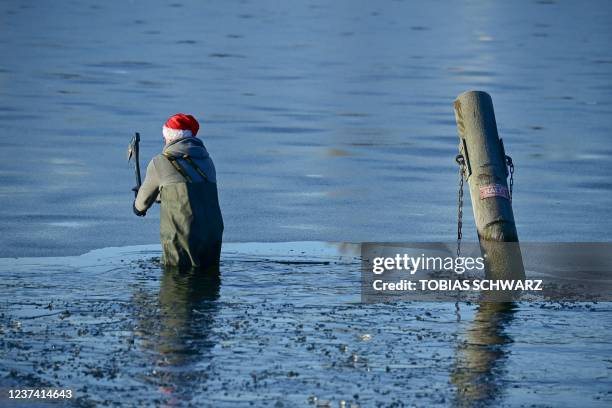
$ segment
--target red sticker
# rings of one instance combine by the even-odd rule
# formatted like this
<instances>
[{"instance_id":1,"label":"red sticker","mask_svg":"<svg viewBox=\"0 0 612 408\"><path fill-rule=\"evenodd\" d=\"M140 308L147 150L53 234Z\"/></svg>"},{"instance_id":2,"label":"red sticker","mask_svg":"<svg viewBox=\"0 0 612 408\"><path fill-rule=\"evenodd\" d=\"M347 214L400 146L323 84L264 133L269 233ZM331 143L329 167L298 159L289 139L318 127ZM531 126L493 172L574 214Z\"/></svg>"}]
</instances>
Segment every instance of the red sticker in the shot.
<instances>
[{"instance_id":1,"label":"red sticker","mask_svg":"<svg viewBox=\"0 0 612 408\"><path fill-rule=\"evenodd\" d=\"M480 186L480 200L487 198L498 196L503 198L510 199L510 196L508 190L505 186L498 184L492 184L488 185Z\"/></svg>"}]
</instances>

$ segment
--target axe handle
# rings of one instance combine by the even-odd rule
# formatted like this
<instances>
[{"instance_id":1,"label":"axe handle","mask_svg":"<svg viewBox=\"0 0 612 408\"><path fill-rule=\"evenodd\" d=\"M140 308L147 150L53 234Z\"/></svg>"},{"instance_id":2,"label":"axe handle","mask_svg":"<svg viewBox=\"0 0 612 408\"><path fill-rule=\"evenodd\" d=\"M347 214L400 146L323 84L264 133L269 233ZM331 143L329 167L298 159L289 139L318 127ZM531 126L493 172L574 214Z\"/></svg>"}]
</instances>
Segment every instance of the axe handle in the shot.
<instances>
[{"instance_id":1,"label":"axe handle","mask_svg":"<svg viewBox=\"0 0 612 408\"><path fill-rule=\"evenodd\" d=\"M135 165L136 187L135 192L135 196L137 195L138 191L142 184L141 177L139 158L139 150L140 134L137 132L135 132L134 153Z\"/></svg>"}]
</instances>

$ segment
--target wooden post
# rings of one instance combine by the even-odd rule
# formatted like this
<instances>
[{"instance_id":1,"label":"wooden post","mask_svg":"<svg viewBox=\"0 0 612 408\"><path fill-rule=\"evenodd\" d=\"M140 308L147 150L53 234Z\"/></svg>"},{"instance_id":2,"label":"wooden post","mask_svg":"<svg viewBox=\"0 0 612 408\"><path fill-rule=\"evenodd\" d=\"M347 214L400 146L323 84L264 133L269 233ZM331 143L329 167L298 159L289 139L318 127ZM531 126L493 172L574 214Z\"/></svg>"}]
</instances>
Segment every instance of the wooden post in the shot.
<instances>
[{"instance_id":1,"label":"wooden post","mask_svg":"<svg viewBox=\"0 0 612 408\"><path fill-rule=\"evenodd\" d=\"M504 146L498 135L492 100L487 93L479 91L468 91L458 96L454 103L455 116L460 140L459 150L465 161L466 173L480 246L485 259L486 279L525 279L524 270L507 182L507 170Z\"/></svg>"}]
</instances>

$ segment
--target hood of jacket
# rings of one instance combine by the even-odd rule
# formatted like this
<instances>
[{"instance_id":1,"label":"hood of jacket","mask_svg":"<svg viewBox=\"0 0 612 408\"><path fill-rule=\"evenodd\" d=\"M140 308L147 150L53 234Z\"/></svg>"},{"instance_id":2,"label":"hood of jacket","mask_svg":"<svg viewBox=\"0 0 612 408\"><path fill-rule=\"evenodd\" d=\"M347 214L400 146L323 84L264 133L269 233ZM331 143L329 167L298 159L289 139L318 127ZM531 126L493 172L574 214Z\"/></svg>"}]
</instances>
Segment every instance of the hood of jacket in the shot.
<instances>
[{"instance_id":1,"label":"hood of jacket","mask_svg":"<svg viewBox=\"0 0 612 408\"><path fill-rule=\"evenodd\" d=\"M173 156L178 157L182 156L186 154L195 159L201 159L209 157L209 154L206 149L202 141L194 137L187 137L185 138L177 139L164 147L163 153L168 153Z\"/></svg>"}]
</instances>

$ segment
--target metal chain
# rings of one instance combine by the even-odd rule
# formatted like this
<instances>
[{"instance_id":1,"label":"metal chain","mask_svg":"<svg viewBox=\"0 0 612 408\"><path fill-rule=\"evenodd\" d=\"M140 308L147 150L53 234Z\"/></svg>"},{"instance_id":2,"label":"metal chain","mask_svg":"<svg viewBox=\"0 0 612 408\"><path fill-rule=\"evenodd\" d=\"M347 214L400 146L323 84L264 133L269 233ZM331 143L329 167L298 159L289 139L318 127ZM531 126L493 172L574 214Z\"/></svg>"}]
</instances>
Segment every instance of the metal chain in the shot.
<instances>
[{"instance_id":1,"label":"metal chain","mask_svg":"<svg viewBox=\"0 0 612 408\"><path fill-rule=\"evenodd\" d=\"M514 177L513 179L514 171L514 165L511 157L510 156L506 156L506 163L509 169L510 178L509 182L509 186L510 200L512 200L513 191Z\"/></svg>"},{"instance_id":2,"label":"metal chain","mask_svg":"<svg viewBox=\"0 0 612 408\"><path fill-rule=\"evenodd\" d=\"M456 253L458 259L461 253L461 247L463 216L464 187L464 183L466 171L466 162L463 155L459 154L455 159L459 167L459 178L458 199L457 203L458 205L457 220L458 218L457 227L457 244ZM461 295L461 291L457 290L457 300L455 303L455 311L457 318L457 322L461 322L461 316L459 303Z\"/></svg>"},{"instance_id":3,"label":"metal chain","mask_svg":"<svg viewBox=\"0 0 612 408\"><path fill-rule=\"evenodd\" d=\"M459 166L459 178L458 201L458 208L457 239L457 246L456 253L459 258L461 250L462 228L463 208L464 193L463 190L464 185L465 171L466 164L463 155L459 154L455 159Z\"/></svg>"}]
</instances>

